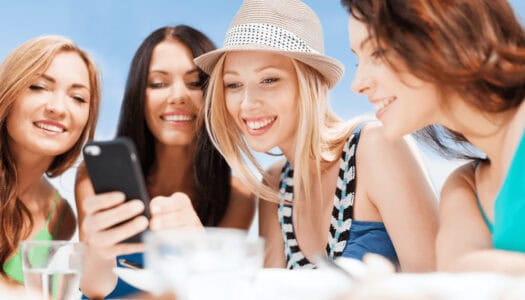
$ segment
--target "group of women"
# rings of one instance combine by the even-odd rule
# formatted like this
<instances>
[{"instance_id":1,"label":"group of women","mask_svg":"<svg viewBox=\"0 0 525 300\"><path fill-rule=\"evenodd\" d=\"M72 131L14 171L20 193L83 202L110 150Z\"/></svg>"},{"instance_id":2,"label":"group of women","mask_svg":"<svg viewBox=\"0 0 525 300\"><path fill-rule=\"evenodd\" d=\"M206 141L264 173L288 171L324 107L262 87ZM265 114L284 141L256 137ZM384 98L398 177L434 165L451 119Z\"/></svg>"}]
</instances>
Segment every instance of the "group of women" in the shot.
<instances>
[{"instance_id":1,"label":"group of women","mask_svg":"<svg viewBox=\"0 0 525 300\"><path fill-rule=\"evenodd\" d=\"M129 136L136 145L150 197L150 220L141 215L145 205L139 200L127 201L120 191L95 195L83 164L78 167L75 193L79 219L46 178L57 176L74 165L83 144L93 138L100 98L100 84L93 60L70 40L54 36L36 38L15 49L0 65L1 176L0 249L1 272L6 280L23 282L18 244L23 240L70 239L79 224L80 239L87 244L86 265L81 281L82 292L89 297L117 297L133 291L112 272L117 256L142 261L143 244L120 243L141 231L210 226L249 228L258 202L259 232L266 241L264 267L315 268L319 253L333 259L341 256L361 259L367 253L377 253L389 259L401 271L419 272L437 270L483 270L519 273L525 272L525 223L520 216L525 209L525 31L506 0L415 1L341 0L349 15L350 48L359 61L352 87L354 92L366 95L376 110L376 119L342 120L329 109L328 92L343 77L342 63L324 54L322 28L316 14L300 0L245 0L231 23L222 46L218 50L204 34L189 26L163 27L150 34L139 47L131 63L116 136ZM413 133L445 155L466 158L470 161L452 173L442 189L439 204L410 145L403 136ZM255 159L253 152L267 152L278 147L285 158L265 171Z\"/></svg>"}]
</instances>

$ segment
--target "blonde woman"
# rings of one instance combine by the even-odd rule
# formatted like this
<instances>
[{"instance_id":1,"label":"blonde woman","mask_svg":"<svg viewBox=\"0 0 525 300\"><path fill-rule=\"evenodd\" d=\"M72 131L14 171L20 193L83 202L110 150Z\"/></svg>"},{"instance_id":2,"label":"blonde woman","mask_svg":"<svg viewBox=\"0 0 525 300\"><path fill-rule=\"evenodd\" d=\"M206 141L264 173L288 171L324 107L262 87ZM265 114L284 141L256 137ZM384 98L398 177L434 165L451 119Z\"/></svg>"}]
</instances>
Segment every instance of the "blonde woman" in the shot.
<instances>
[{"instance_id":1,"label":"blonde woman","mask_svg":"<svg viewBox=\"0 0 525 300\"><path fill-rule=\"evenodd\" d=\"M98 75L95 66L86 53L78 48L71 40L56 36L46 36L33 39L16 48L4 61L0 67L0 128L2 132L0 143L0 184L2 188L0 192L1 206L0 221L2 228L0 232L0 259L2 276L10 281L23 282L21 254L18 245L21 240L66 240L71 238L76 228L75 216L71 208L46 178L58 176L74 164L85 141L93 136L98 113L100 95Z\"/></svg>"},{"instance_id":2,"label":"blonde woman","mask_svg":"<svg viewBox=\"0 0 525 300\"><path fill-rule=\"evenodd\" d=\"M329 110L327 92L342 78L343 68L338 61L324 55L321 24L313 11L301 1L245 0L228 30L223 47L196 58L196 64L211 75L205 107L207 127L214 142L234 171L260 199L260 233L266 240L265 267L315 268L315 257L320 254L333 259L340 256L360 259L368 252L381 254L400 266L402 271L429 271L435 268L434 243L437 229L435 196L405 140L388 141L384 136L383 127L375 123L343 122ZM277 146L287 159L264 172L250 151L266 152ZM258 174L264 177L263 184L258 181Z\"/></svg>"}]
</instances>

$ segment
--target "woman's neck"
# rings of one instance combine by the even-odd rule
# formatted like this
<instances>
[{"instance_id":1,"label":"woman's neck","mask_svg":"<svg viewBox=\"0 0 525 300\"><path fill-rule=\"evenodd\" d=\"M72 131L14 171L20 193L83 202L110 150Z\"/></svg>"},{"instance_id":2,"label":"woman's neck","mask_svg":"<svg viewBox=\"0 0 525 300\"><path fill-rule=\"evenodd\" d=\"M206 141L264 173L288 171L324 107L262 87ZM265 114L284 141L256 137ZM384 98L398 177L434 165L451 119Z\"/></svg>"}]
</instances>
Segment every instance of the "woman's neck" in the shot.
<instances>
[{"instance_id":1,"label":"woman's neck","mask_svg":"<svg viewBox=\"0 0 525 300\"><path fill-rule=\"evenodd\" d=\"M444 126L458 132L462 133L467 140L486 154L489 160L491 165L498 166L503 165L504 155L504 147L503 146L508 138L510 125L516 114L517 109L512 109L499 113L485 113L471 107L463 101L461 101L463 107L454 109L456 114L453 113L446 117L447 121Z\"/></svg>"},{"instance_id":2,"label":"woman's neck","mask_svg":"<svg viewBox=\"0 0 525 300\"><path fill-rule=\"evenodd\" d=\"M17 191L17 195L30 211L39 211L41 207L42 207L48 204L38 200L42 199L46 198L32 195L39 195L42 191L42 189L47 183L43 176L53 161L53 157L37 157L30 155L19 155L15 158L15 162L17 173L17 180L18 184Z\"/></svg>"},{"instance_id":3,"label":"woman's neck","mask_svg":"<svg viewBox=\"0 0 525 300\"><path fill-rule=\"evenodd\" d=\"M160 195L164 196L168 196L175 192L180 191L187 193L194 193L195 187L193 178L194 174L193 170L195 146L194 144L187 146L168 146L157 144L155 148L156 159L147 178L148 188L152 197Z\"/></svg>"}]
</instances>

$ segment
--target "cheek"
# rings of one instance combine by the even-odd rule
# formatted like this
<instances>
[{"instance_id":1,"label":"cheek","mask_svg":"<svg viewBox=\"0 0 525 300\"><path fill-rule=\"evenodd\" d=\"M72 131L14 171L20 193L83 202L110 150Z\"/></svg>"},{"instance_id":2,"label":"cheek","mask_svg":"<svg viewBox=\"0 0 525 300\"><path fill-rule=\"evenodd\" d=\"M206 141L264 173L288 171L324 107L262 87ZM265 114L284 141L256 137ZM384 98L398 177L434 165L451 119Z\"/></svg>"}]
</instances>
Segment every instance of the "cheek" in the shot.
<instances>
[{"instance_id":1,"label":"cheek","mask_svg":"<svg viewBox=\"0 0 525 300\"><path fill-rule=\"evenodd\" d=\"M199 90L195 90L197 91L192 91L190 95L191 101L193 106L199 111L203 108L204 104L203 92Z\"/></svg>"},{"instance_id":2,"label":"cheek","mask_svg":"<svg viewBox=\"0 0 525 300\"><path fill-rule=\"evenodd\" d=\"M225 102L226 110L232 117L236 115L239 109L239 102L234 95L226 95L225 98Z\"/></svg>"},{"instance_id":3,"label":"cheek","mask_svg":"<svg viewBox=\"0 0 525 300\"><path fill-rule=\"evenodd\" d=\"M90 108L89 105L84 105L78 109L76 113L75 111L75 116L76 124L77 122L79 128L81 129L80 132L86 127L89 119Z\"/></svg>"}]
</instances>

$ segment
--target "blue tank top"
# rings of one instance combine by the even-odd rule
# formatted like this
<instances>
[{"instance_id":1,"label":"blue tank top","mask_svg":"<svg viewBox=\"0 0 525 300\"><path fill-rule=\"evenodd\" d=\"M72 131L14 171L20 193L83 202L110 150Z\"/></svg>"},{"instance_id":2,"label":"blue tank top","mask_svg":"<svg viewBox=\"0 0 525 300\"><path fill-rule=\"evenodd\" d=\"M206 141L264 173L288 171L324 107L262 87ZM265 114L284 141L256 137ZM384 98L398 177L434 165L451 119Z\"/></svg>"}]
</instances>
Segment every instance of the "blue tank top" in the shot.
<instances>
[{"instance_id":1,"label":"blue tank top","mask_svg":"<svg viewBox=\"0 0 525 300\"><path fill-rule=\"evenodd\" d=\"M514 251L525 253L525 158L525 131L524 131L506 176L495 201L494 211L493 244L495 249Z\"/></svg>"},{"instance_id":2,"label":"blue tank top","mask_svg":"<svg viewBox=\"0 0 525 300\"><path fill-rule=\"evenodd\" d=\"M337 181L337 186L333 201L334 205L332 213L326 248L328 259L334 259L340 256L361 259L367 253L374 253L379 254L391 260L394 264L398 265L398 259L395 249L383 223L353 220L353 210L356 182L356 159L357 147L361 131L366 123L357 127L355 131L350 135L344 146L340 161L340 169ZM281 172L280 195L283 201L279 204L278 213L285 249L285 253L288 269L305 268L316 268L316 266L306 258L300 249L295 236L293 221L293 170L288 161Z\"/></svg>"}]
</instances>

